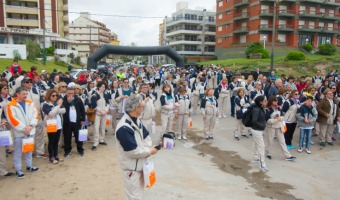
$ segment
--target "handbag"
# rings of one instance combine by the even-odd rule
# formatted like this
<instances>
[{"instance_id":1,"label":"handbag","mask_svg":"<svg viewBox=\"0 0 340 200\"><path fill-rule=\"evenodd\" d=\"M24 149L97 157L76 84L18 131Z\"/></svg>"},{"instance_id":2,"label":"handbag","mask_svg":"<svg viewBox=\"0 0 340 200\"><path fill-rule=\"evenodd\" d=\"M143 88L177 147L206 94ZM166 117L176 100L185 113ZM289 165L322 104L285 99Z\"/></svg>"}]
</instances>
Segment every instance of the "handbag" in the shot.
<instances>
[{"instance_id":1,"label":"handbag","mask_svg":"<svg viewBox=\"0 0 340 200\"><path fill-rule=\"evenodd\" d=\"M110 115L106 115L105 118L105 123L108 127L111 123L112 116Z\"/></svg>"},{"instance_id":2,"label":"handbag","mask_svg":"<svg viewBox=\"0 0 340 200\"><path fill-rule=\"evenodd\" d=\"M33 152L34 150L34 139L33 137L29 137L27 138L23 138L22 141L22 152L25 153Z\"/></svg>"},{"instance_id":3,"label":"handbag","mask_svg":"<svg viewBox=\"0 0 340 200\"><path fill-rule=\"evenodd\" d=\"M51 120L46 120L46 129L47 133L56 133L57 131L57 120L55 119L49 119Z\"/></svg>"},{"instance_id":4,"label":"handbag","mask_svg":"<svg viewBox=\"0 0 340 200\"><path fill-rule=\"evenodd\" d=\"M88 108L86 112L87 118L89 122L94 122L95 120L95 110L92 108Z\"/></svg>"},{"instance_id":5,"label":"handbag","mask_svg":"<svg viewBox=\"0 0 340 200\"><path fill-rule=\"evenodd\" d=\"M11 132L7 130L3 130L5 131L0 131L0 145L1 147L13 145L13 141L11 136Z\"/></svg>"},{"instance_id":6,"label":"handbag","mask_svg":"<svg viewBox=\"0 0 340 200\"><path fill-rule=\"evenodd\" d=\"M191 128L193 124L192 118L190 116L188 119L188 127Z\"/></svg>"},{"instance_id":7,"label":"handbag","mask_svg":"<svg viewBox=\"0 0 340 200\"><path fill-rule=\"evenodd\" d=\"M147 160L143 165L143 172L144 180L144 184L146 188L150 188L155 184L156 180L156 176L155 172L154 163L153 161L149 161Z\"/></svg>"},{"instance_id":8,"label":"handbag","mask_svg":"<svg viewBox=\"0 0 340 200\"><path fill-rule=\"evenodd\" d=\"M83 125L80 131L79 129L78 140L80 142L82 142L87 141L88 137L88 129L85 129L85 128Z\"/></svg>"}]
</instances>

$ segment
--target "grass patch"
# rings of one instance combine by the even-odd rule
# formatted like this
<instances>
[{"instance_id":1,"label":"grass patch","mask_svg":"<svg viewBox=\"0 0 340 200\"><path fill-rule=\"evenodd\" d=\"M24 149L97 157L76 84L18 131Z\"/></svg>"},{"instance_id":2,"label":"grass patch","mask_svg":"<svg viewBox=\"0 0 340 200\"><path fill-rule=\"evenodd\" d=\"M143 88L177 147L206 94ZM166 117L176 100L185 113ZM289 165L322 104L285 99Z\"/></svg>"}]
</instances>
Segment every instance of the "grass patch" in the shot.
<instances>
[{"instance_id":1,"label":"grass patch","mask_svg":"<svg viewBox=\"0 0 340 200\"><path fill-rule=\"evenodd\" d=\"M65 66L58 65L53 62L55 61L46 61L46 65L44 65L43 66L42 61L37 60L32 62L28 60L20 60L19 63L23 70L28 71L26 72L30 71L31 66L37 66L38 70L38 74L39 72L40 74L41 70L45 70L48 72L52 72L54 68L55 69L65 72L68 70L67 67L67 65ZM1 73L5 70L6 66L11 66L12 64L13 59L0 59L0 71ZM71 65L75 68L81 68L80 66L73 64Z\"/></svg>"}]
</instances>

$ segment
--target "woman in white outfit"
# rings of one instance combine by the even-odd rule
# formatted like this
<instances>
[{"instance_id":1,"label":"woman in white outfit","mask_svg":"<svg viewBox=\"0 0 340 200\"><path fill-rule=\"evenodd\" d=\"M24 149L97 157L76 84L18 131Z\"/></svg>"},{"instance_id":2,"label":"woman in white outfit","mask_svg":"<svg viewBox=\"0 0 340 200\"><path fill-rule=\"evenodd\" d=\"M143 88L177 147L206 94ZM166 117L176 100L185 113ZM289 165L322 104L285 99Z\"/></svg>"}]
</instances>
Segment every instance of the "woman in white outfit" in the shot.
<instances>
[{"instance_id":1,"label":"woman in white outfit","mask_svg":"<svg viewBox=\"0 0 340 200\"><path fill-rule=\"evenodd\" d=\"M204 97L204 93L206 85L204 82L204 78L199 76L193 84L191 96L191 102L193 113L194 116L196 114L196 110L198 106L200 100Z\"/></svg>"},{"instance_id":2,"label":"woman in white outfit","mask_svg":"<svg viewBox=\"0 0 340 200\"><path fill-rule=\"evenodd\" d=\"M217 100L213 95L214 91L212 88L208 88L205 93L205 97L201 99L201 109L203 117L204 123L204 137L206 140L213 139L213 134L212 132L215 126L218 115L218 104Z\"/></svg>"},{"instance_id":3,"label":"woman in white outfit","mask_svg":"<svg viewBox=\"0 0 340 200\"><path fill-rule=\"evenodd\" d=\"M236 140L240 140L239 135L239 133L242 137L249 138L246 133L246 127L243 125L242 120L242 116L246 109L250 106L249 99L246 95L245 97L245 92L244 88L239 88L237 91L237 95L235 98L236 112L237 120L234 132L234 137Z\"/></svg>"},{"instance_id":4,"label":"woman in white outfit","mask_svg":"<svg viewBox=\"0 0 340 200\"><path fill-rule=\"evenodd\" d=\"M162 127L162 131L160 137L162 140L163 134L164 134L170 131L172 131L172 127L174 115L174 111L176 108L175 103L175 98L172 92L171 87L170 85L165 83L162 88L162 95L160 96L161 108L161 115Z\"/></svg>"},{"instance_id":5,"label":"woman in white outfit","mask_svg":"<svg viewBox=\"0 0 340 200\"><path fill-rule=\"evenodd\" d=\"M118 105L116 100L115 99L116 93L117 93L119 88L118 81L116 80L114 80L111 85L110 89L106 91L109 98L110 108L110 113L112 117L112 127L114 131L115 129L117 124L118 110Z\"/></svg>"},{"instance_id":6,"label":"woman in white outfit","mask_svg":"<svg viewBox=\"0 0 340 200\"><path fill-rule=\"evenodd\" d=\"M227 78L223 78L218 86L217 90L218 94L219 113L219 118L221 118L223 116L225 118L227 117L226 112L227 112L226 109L227 109L230 98L230 90L228 90L228 80Z\"/></svg>"},{"instance_id":7,"label":"woman in white outfit","mask_svg":"<svg viewBox=\"0 0 340 200\"><path fill-rule=\"evenodd\" d=\"M187 135L188 122L188 118L191 117L191 105L189 96L187 93L186 87L183 85L179 87L179 92L175 97L177 103L178 101L179 106L177 110L175 112L175 116L177 119L177 134L176 138L180 140L182 139L187 140L186 134Z\"/></svg>"}]
</instances>

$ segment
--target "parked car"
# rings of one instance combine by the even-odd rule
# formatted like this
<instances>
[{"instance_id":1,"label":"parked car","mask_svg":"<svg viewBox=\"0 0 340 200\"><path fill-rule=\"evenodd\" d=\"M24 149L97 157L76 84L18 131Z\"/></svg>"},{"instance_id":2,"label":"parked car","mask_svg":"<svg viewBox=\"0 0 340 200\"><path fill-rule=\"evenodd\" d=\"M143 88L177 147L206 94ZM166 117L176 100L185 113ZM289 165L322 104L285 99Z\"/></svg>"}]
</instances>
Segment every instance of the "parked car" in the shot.
<instances>
[{"instance_id":1,"label":"parked car","mask_svg":"<svg viewBox=\"0 0 340 200\"><path fill-rule=\"evenodd\" d=\"M69 72L71 77L73 77L75 79L79 78L80 74L86 74L87 72L87 70L85 69L74 69ZM95 72L97 70L91 69L91 72Z\"/></svg>"}]
</instances>

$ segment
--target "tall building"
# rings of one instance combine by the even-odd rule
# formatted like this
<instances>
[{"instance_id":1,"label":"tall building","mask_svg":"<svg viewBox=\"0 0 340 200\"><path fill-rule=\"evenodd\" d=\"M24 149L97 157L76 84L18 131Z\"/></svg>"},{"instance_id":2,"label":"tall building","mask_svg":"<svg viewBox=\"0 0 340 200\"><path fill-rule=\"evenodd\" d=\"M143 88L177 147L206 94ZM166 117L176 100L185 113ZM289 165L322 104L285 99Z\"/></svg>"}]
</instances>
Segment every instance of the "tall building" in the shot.
<instances>
[{"instance_id":1,"label":"tall building","mask_svg":"<svg viewBox=\"0 0 340 200\"><path fill-rule=\"evenodd\" d=\"M162 20L162 23L159 24L159 46L161 46L165 45L165 29L164 24L165 26L165 22L166 21Z\"/></svg>"},{"instance_id":2,"label":"tall building","mask_svg":"<svg viewBox=\"0 0 340 200\"><path fill-rule=\"evenodd\" d=\"M202 57L207 56L214 56L215 52L215 17L216 13L202 8L194 9L188 9L188 2L179 2L175 13L173 13L171 17L166 17L165 20L165 43L171 47L175 50L180 54L186 56L198 56Z\"/></svg>"},{"instance_id":3,"label":"tall building","mask_svg":"<svg viewBox=\"0 0 340 200\"><path fill-rule=\"evenodd\" d=\"M82 12L78 18L73 21L70 25L69 31L69 35L70 39L76 41L73 46L79 53L80 56L87 57L98 49L104 44L109 44L111 41L111 30L107 28L105 24L91 19L90 13L86 12Z\"/></svg>"},{"instance_id":4,"label":"tall building","mask_svg":"<svg viewBox=\"0 0 340 200\"><path fill-rule=\"evenodd\" d=\"M55 53L59 55L64 56L70 53L71 45L71 41L65 38L68 36L69 30L68 23L69 25L68 8L68 0L0 0L0 44L4 44L8 45L15 44L20 44L27 40L32 40L38 42L43 47L45 42L45 47L54 46L56 49Z\"/></svg>"},{"instance_id":5,"label":"tall building","mask_svg":"<svg viewBox=\"0 0 340 200\"><path fill-rule=\"evenodd\" d=\"M252 42L263 42L270 45L273 41L276 47L293 48L297 48L307 43L311 43L316 48L321 44L330 43L340 45L340 32L339 25L340 17L339 12L340 4L340 0L217 0L216 27L217 27L216 36L216 55L220 58L225 58L226 53L225 49L243 47ZM274 39L272 39L272 34L275 27ZM275 24L274 21L274 10L275 12Z\"/></svg>"}]
</instances>

